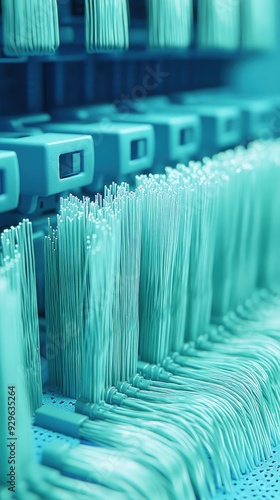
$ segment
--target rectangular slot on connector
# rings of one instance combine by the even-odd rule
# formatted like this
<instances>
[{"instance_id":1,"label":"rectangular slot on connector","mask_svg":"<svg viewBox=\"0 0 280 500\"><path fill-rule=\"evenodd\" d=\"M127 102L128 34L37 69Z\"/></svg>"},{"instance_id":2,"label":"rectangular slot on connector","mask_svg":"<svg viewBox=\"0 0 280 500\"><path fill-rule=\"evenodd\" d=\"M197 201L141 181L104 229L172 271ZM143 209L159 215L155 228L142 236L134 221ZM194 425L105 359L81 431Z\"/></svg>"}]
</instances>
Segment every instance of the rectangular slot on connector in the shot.
<instances>
[{"instance_id":1,"label":"rectangular slot on connector","mask_svg":"<svg viewBox=\"0 0 280 500\"><path fill-rule=\"evenodd\" d=\"M231 118L232 119L227 119L225 123L225 132L232 132L234 130L236 122L235 120Z\"/></svg>"},{"instance_id":2,"label":"rectangular slot on connector","mask_svg":"<svg viewBox=\"0 0 280 500\"><path fill-rule=\"evenodd\" d=\"M193 127L187 127L185 128L180 130L180 145L183 146L193 142L194 138L194 131Z\"/></svg>"},{"instance_id":3,"label":"rectangular slot on connector","mask_svg":"<svg viewBox=\"0 0 280 500\"><path fill-rule=\"evenodd\" d=\"M5 173L4 171L0 169L0 197L3 194L5 194Z\"/></svg>"},{"instance_id":4,"label":"rectangular slot on connector","mask_svg":"<svg viewBox=\"0 0 280 500\"><path fill-rule=\"evenodd\" d=\"M136 160L145 157L147 154L147 140L145 139L141 139L139 140L133 140L131 143L131 160Z\"/></svg>"},{"instance_id":5,"label":"rectangular slot on connector","mask_svg":"<svg viewBox=\"0 0 280 500\"><path fill-rule=\"evenodd\" d=\"M59 157L59 175L61 179L73 176L79 174L82 170L83 172L83 151L76 151L74 152L61 154Z\"/></svg>"},{"instance_id":6,"label":"rectangular slot on connector","mask_svg":"<svg viewBox=\"0 0 280 500\"><path fill-rule=\"evenodd\" d=\"M268 125L269 123L270 117L269 113L265 112L260 115L260 123L264 125Z\"/></svg>"}]
</instances>

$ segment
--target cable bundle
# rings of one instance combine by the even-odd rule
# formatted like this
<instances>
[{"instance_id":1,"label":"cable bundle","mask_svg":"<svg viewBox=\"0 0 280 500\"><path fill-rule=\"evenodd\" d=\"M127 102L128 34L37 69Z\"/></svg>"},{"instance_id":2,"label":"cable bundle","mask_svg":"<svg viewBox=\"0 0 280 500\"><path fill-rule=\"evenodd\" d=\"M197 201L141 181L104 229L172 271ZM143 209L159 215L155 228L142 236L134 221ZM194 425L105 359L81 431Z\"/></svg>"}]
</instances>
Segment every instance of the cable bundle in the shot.
<instances>
[{"instance_id":1,"label":"cable bundle","mask_svg":"<svg viewBox=\"0 0 280 500\"><path fill-rule=\"evenodd\" d=\"M6 493L16 490L18 485L28 471L28 467L32 463L31 448L31 416L25 377L26 367L24 357L25 344L24 339L24 324L22 318L22 310L24 306L21 283L22 264L20 255L16 254L14 258L5 257L1 264L0 271L0 394L1 408L0 431L0 485Z\"/></svg>"},{"instance_id":2,"label":"cable bundle","mask_svg":"<svg viewBox=\"0 0 280 500\"><path fill-rule=\"evenodd\" d=\"M86 47L88 52L95 52L118 49L127 49L129 45L129 9L128 0L86 0L85 6L86 26Z\"/></svg>"},{"instance_id":3,"label":"cable bundle","mask_svg":"<svg viewBox=\"0 0 280 500\"><path fill-rule=\"evenodd\" d=\"M120 423L121 418L116 417L113 426L111 421L102 421L88 422L84 424L83 435L85 440L105 447L116 448L121 452L123 457L130 458L146 467L159 478L160 486L167 498L195 498L194 492L189 475L187 464L194 457L190 455L190 450L185 451L178 438L178 430L172 425L167 423L161 425L161 432L154 432L145 425L145 420L136 411L136 418L141 418L141 427L134 424L130 414L125 423ZM177 437L173 440L173 448L170 447L170 443L166 436L171 439L172 434ZM141 428L141 438L138 437L138 433ZM186 439L184 444L189 444ZM205 484L201 485L201 491ZM198 455L198 462L200 458Z\"/></svg>"},{"instance_id":4,"label":"cable bundle","mask_svg":"<svg viewBox=\"0 0 280 500\"><path fill-rule=\"evenodd\" d=\"M198 164L187 167L180 165L174 170L167 168L167 176L142 176L136 178L137 183L148 192L146 197L150 202L149 212L143 212L143 235L147 234L146 239L142 238L140 294L140 359L154 363L161 362L171 349L179 350L184 341L195 340L199 334L206 329L210 321L212 297L212 266L214 250L214 239L216 219L217 189L215 177ZM165 185L169 196L168 201L157 201L155 188L159 190ZM168 202L170 206L170 220L168 216ZM145 307L142 313L141 298ZM166 328L161 327L166 320ZM156 349L161 350L156 355ZM152 220L155 225L151 225Z\"/></svg>"},{"instance_id":5,"label":"cable bundle","mask_svg":"<svg viewBox=\"0 0 280 500\"><path fill-rule=\"evenodd\" d=\"M141 256L140 287L139 306L140 338L139 351L141 358L150 362L159 363L168 353L171 346L171 323L173 280L175 258L178 241L178 209L176 195L164 180L159 180L152 176L148 177L144 176L137 179L142 183L139 191L142 201L142 218L143 222L142 229Z\"/></svg>"},{"instance_id":6,"label":"cable bundle","mask_svg":"<svg viewBox=\"0 0 280 500\"><path fill-rule=\"evenodd\" d=\"M171 188L176 190L176 198L178 205L183 208L179 212L178 241L174 264L173 282L172 286L171 325L171 340L169 350L176 351L183 345L188 328L189 321L188 314L188 303L190 299L189 283L190 273L190 249L192 238L192 233L194 232L195 220L197 213L195 209L195 200L196 194L194 187L189 178L182 175L178 170L166 168L166 181Z\"/></svg>"},{"instance_id":7,"label":"cable bundle","mask_svg":"<svg viewBox=\"0 0 280 500\"><path fill-rule=\"evenodd\" d=\"M83 202L70 195L69 199L63 200L56 230L50 229L50 233L46 240L46 266L48 277L46 283L46 317L51 319L52 329L47 329L47 355L50 366L50 382L62 389L64 393L74 397L81 393L81 383L84 391L94 399L102 397L106 379L107 359L113 292L114 261L117 250L115 243L117 218L113 219L113 214L101 209L95 204L90 204L87 198ZM55 286L51 282L51 275L57 274L55 297L59 299L52 310L52 302L48 299L50 287ZM111 228L107 222L106 217L111 219ZM92 370L89 378L88 370ZM105 244L109 240L110 244Z\"/></svg>"},{"instance_id":8,"label":"cable bundle","mask_svg":"<svg viewBox=\"0 0 280 500\"><path fill-rule=\"evenodd\" d=\"M198 335L206 329L210 321L211 314L212 294L212 269L214 254L214 243L213 234L215 234L216 224L216 214L218 193L216 175L201 167L203 166L199 163L191 163L189 168L179 164L176 170L167 172L172 189L176 189L176 184L171 180L179 177L186 179L192 192L193 216L192 230L191 235L189 260L190 258L190 270L188 278L188 297L186 311L185 342L196 339ZM174 287L180 286L181 279L179 275L180 271L178 269L178 281ZM179 211L186 210L186 206L182 205ZM184 245L184 235L181 235L182 245Z\"/></svg>"},{"instance_id":9,"label":"cable bundle","mask_svg":"<svg viewBox=\"0 0 280 500\"><path fill-rule=\"evenodd\" d=\"M143 399L143 409L148 409L152 397L159 404L152 409L159 411L172 401L174 407L171 411L177 415L176 398L167 393L167 388L171 391L176 389L171 382L179 383L176 391L182 391L182 383L188 392L187 406L184 410L184 416L190 412L190 391L198 392L196 398L206 398L203 404L207 409L211 392L213 399L210 412L219 411L214 420L221 423L223 439L227 439L228 445L217 450L211 457L222 457L226 448L231 451L223 459L231 476L236 477L249 470L271 453L271 444L279 441L279 433L275 426L275 421L279 422L279 345L274 342L269 342L261 335L256 339L252 334L237 338L220 327L209 330L210 311L199 326L201 312L207 311L207 304L211 306L213 285L215 311L219 316L232 304L239 305L258 285L258 271L266 266L267 260L261 252L263 213L274 221L273 236L268 243L268 254L272 252L271 261L275 272L280 266L274 257L279 253L279 240L277 246L275 238L279 233L273 214L278 199L275 195L277 188L272 189L270 203L261 193L265 181L269 187L272 181L278 186L279 176L279 162L276 151L279 151L279 142L253 144L247 151L242 148L219 155L201 164L193 164L190 169L179 165L175 171L166 169L170 179L178 179L178 171L197 179L193 195L198 197L193 210L193 227L190 248L191 259L189 281L198 284L190 288L190 306L188 310L186 325L197 324L193 331L196 344L190 343L181 348L181 357L177 352L161 363L165 370L143 363L139 366L145 377L157 379L165 396L158 397L138 392L122 385L123 392L129 396ZM229 413L235 416L230 425L241 441L235 444L234 436L227 436ZM215 483L219 484L221 470L215 463ZM197 195L204 181L207 187L202 196ZM230 477L225 475L221 483L228 484ZM240 447L244 446L248 453L242 456ZM208 329L209 336L199 335ZM131 407L125 399L121 405ZM203 441L205 446L207 441L204 433ZM204 421L209 421L209 415L204 417ZM215 437L214 442L218 445L219 439ZM209 443L209 447L213 452L214 446ZM195 300L194 292L197 288L198 292ZM196 415L203 414L200 408ZM195 398L191 408L195 408ZM212 432L208 429L208 439ZM246 440L250 435L250 445ZM192 314L196 321L191 322ZM142 380L139 387L145 386ZM249 400L251 406L246 409ZM234 463L237 455L239 461ZM269 372L268 379L264 374ZM222 401L227 402L224 408ZM200 240L204 234L205 240Z\"/></svg>"},{"instance_id":10,"label":"cable bundle","mask_svg":"<svg viewBox=\"0 0 280 500\"><path fill-rule=\"evenodd\" d=\"M95 203L86 198L82 201L72 196L61 202L61 209L56 230L51 229L45 241L47 344L47 356L49 361L50 383L62 389L64 393L74 397L82 396L98 402L104 395L105 388L122 379L128 378L136 371L138 347L138 303L141 221L140 202L135 194L130 192L125 184L117 188L115 185L105 189L105 197L97 196Z\"/></svg>"},{"instance_id":11,"label":"cable bundle","mask_svg":"<svg viewBox=\"0 0 280 500\"><path fill-rule=\"evenodd\" d=\"M31 470L25 481L18 486L16 499L22 500L38 500L42 499L49 500L57 499L70 500L74 498L78 500L90 500L93 498L97 500L106 500L109 496L113 494L115 500L123 500L125 493L112 484L111 469L113 472L113 477L117 479L117 486L121 484L123 490L124 478L124 474L121 470L119 474L122 478L118 479L118 457L115 453L112 461L110 455L106 454L106 450L99 450L99 453L94 457L92 453L89 460L85 455L84 460L89 468L95 469L95 465L97 465L97 471L95 476L99 484L90 482L94 475L85 480L69 477L52 468L36 464ZM79 467L82 463L81 457L84 447L79 446L71 456L73 460L72 469L79 471ZM130 491L132 496L129 498L139 498L140 496L137 490L134 486L131 480ZM5 497L5 492L0 489L1 499L5 500L11 498L8 494ZM69 469L69 462L60 464L65 470ZM143 471L136 465L135 470L136 475ZM102 482L106 484L107 478L110 486L102 486ZM93 460L101 458L100 465ZM67 454L68 447L64 450ZM55 448L53 453L56 454Z\"/></svg>"},{"instance_id":12,"label":"cable bundle","mask_svg":"<svg viewBox=\"0 0 280 500\"><path fill-rule=\"evenodd\" d=\"M40 358L39 328L36 289L35 264L33 241L32 226L31 222L26 219L16 227L2 231L1 238L0 266L10 259L13 259L20 255L19 267L20 273L20 288L22 308L21 306L22 333L24 346L24 364L26 373L28 394L29 394L30 406L32 412L41 405L42 397L41 365Z\"/></svg>"},{"instance_id":13,"label":"cable bundle","mask_svg":"<svg viewBox=\"0 0 280 500\"><path fill-rule=\"evenodd\" d=\"M142 211L141 198L138 193L129 192L129 185L124 183L119 186L113 184L104 190L104 204L116 212L120 214L120 244L121 242L119 267L116 273L119 278L118 286L116 290L115 300L119 315L119 326L117 332L116 323L112 332L115 342L113 349L113 359L110 361L114 368L114 372L112 381L114 385L121 380L127 380L136 372L137 368L139 333L139 291L140 271L142 216Z\"/></svg>"},{"instance_id":14,"label":"cable bundle","mask_svg":"<svg viewBox=\"0 0 280 500\"><path fill-rule=\"evenodd\" d=\"M230 332L238 337L246 335L246 337L250 338L251 332L257 333L258 337L265 335L279 341L280 336L279 331L279 309L280 305L279 300L279 295L276 294L267 290L257 290L244 304L239 306L235 312L232 311L224 316L223 321L224 327Z\"/></svg>"},{"instance_id":15,"label":"cable bundle","mask_svg":"<svg viewBox=\"0 0 280 500\"><path fill-rule=\"evenodd\" d=\"M246 4L247 0L244 2L237 0L198 0L198 42L201 47L211 48L228 49L233 50L238 48L240 44L240 4Z\"/></svg>"},{"instance_id":16,"label":"cable bundle","mask_svg":"<svg viewBox=\"0 0 280 500\"><path fill-rule=\"evenodd\" d=\"M241 46L247 49L265 50L270 49L276 46L277 31L276 14L276 0L248 0L240 2L241 14Z\"/></svg>"},{"instance_id":17,"label":"cable bundle","mask_svg":"<svg viewBox=\"0 0 280 500\"><path fill-rule=\"evenodd\" d=\"M268 161L264 161L266 153L264 148L258 147L258 143L256 143L255 155L259 157L264 167L261 183L260 195L263 205L266 209L261 211L261 231L259 244L261 260L261 265L258 270L258 286L267 288L275 292L279 292L280 274L280 262L279 258L280 244L280 225L278 216L280 208L280 201L279 197L278 184L280 180L279 155L279 140L269 143L270 153L268 157Z\"/></svg>"},{"instance_id":18,"label":"cable bundle","mask_svg":"<svg viewBox=\"0 0 280 500\"><path fill-rule=\"evenodd\" d=\"M148 0L148 6L149 38L149 45L153 48L185 48L189 46L192 39L193 17L193 9L192 0L161 0L160 2L157 0Z\"/></svg>"},{"instance_id":19,"label":"cable bundle","mask_svg":"<svg viewBox=\"0 0 280 500\"><path fill-rule=\"evenodd\" d=\"M195 435L192 429L188 430L187 424L181 429L175 419L162 416L156 411L152 413L145 411L145 404L139 404L137 410L129 410L125 412L113 413L113 406L102 404L100 405L92 405L90 417L102 420L93 422L79 413L72 414L51 406L45 406L36 412L35 423L39 426L44 426L49 429L58 430L63 423L63 428L68 435L77 437L85 442L104 447L112 454L134 462L136 466L140 465L155 475L167 498L180 498L182 494L188 498L195 498L196 493L201 497L206 499L215 489L211 473L210 464L205 450ZM42 461L47 465L54 466L67 473L66 469L60 467L62 461L57 455L57 447L54 447L51 460L45 454ZM131 474L130 480L139 481L137 475ZM65 450L61 447L61 458L65 461ZM76 469L75 476L82 478L81 472ZM131 399L131 408L136 404ZM129 481L127 477L127 490L129 490ZM121 394L121 399L128 398ZM196 467L192 467L195 460ZM174 474L168 474L171 470Z\"/></svg>"},{"instance_id":20,"label":"cable bundle","mask_svg":"<svg viewBox=\"0 0 280 500\"><path fill-rule=\"evenodd\" d=\"M240 148L233 152L219 153L208 165L210 169L215 169L223 171L223 177L220 191L218 213L218 223L215 248L215 258L213 276L213 300L212 311L214 318L222 316L230 309L234 309L249 296L250 296L257 285L257 279L258 269L260 265L259 258L260 229L261 213L264 209L256 193L260 193L261 189L262 173L257 171L267 164L259 164L259 158L249 149ZM234 201L238 199L238 204Z\"/></svg>"},{"instance_id":21,"label":"cable bundle","mask_svg":"<svg viewBox=\"0 0 280 500\"><path fill-rule=\"evenodd\" d=\"M4 51L6 55L13 56L26 56L40 54L50 54L55 52L59 45L59 30L57 0L2 0L3 18L3 33Z\"/></svg>"},{"instance_id":22,"label":"cable bundle","mask_svg":"<svg viewBox=\"0 0 280 500\"><path fill-rule=\"evenodd\" d=\"M109 488L107 495L109 495L112 490L120 493L128 498L134 498L138 499L154 497L158 495L165 499L169 498L164 488L164 484L160 472L156 472L156 467L150 468L146 465L141 465L141 460L135 461L127 457L125 453L119 451L82 445L74 447L63 446L59 454L59 446L55 443L53 449L46 449L44 453L44 461L56 464L61 472L66 475L74 473L76 477L89 483L97 483L102 486ZM92 491L94 494L94 487Z\"/></svg>"},{"instance_id":23,"label":"cable bundle","mask_svg":"<svg viewBox=\"0 0 280 500\"><path fill-rule=\"evenodd\" d=\"M279 160L280 141L255 142L246 149L241 147L186 166L178 165L176 169L167 168L165 175L137 176L135 193L130 193L127 185L113 185L93 202L72 197L62 202L57 231L46 240L46 262L54 262L54 267L47 267L47 309L54 331L49 333L49 342L55 340L58 324L62 332L66 318L70 321L63 335L65 339L75 324L82 324L73 351L62 353L64 374L69 373L67 389L71 390L70 377L75 374L75 390L82 396L76 404L77 436L89 442L122 451L126 457L151 468L165 470L164 451L157 457L158 450L173 449L168 466L172 469L173 459L181 464L182 484L165 483L169 498L194 497L208 499L219 487L229 491L232 478L237 479L268 457L280 437L280 367L279 322L274 308L279 306L279 299L271 292L253 292L260 283L274 289L279 275L279 222L273 211L279 207L277 188L280 179ZM47 411L43 425L53 426L55 421L63 422L72 436L67 412L53 415ZM101 282L108 298L92 316ZM91 224L93 219L103 224L106 237L103 241ZM133 332L133 348L122 339L122 331ZM136 372L138 333L137 305L139 299L139 350L141 359ZM63 294L53 290L52 276L55 271ZM129 315L125 315L129 297L134 292L133 305ZM137 264L132 281L126 289L124 275L129 276ZM91 241L94 232L96 243L93 260ZM96 324L97 313L102 320L104 331ZM77 455L75 459L75 470L82 474ZM96 422L82 421L81 412ZM53 310L56 297L62 297L60 304ZM105 254L100 261L97 249ZM264 245L263 234L270 236ZM211 326L211 308L215 324ZM98 376L96 369L102 370L102 377ZM131 363L127 372L124 364ZM72 289L76 296L71 298Z\"/></svg>"},{"instance_id":24,"label":"cable bundle","mask_svg":"<svg viewBox=\"0 0 280 500\"><path fill-rule=\"evenodd\" d=\"M222 172L220 187L214 268L213 273L213 300L212 313L214 318L222 317L230 310L234 310L250 296L258 286L264 286L268 288L276 287L280 280L279 263L278 257L280 249L279 230L280 226L277 214L279 210L278 184L280 177L278 154L279 148L279 141L263 143L256 142L250 145L247 149L240 147L233 151L218 154L208 164L208 168Z\"/></svg>"}]
</instances>

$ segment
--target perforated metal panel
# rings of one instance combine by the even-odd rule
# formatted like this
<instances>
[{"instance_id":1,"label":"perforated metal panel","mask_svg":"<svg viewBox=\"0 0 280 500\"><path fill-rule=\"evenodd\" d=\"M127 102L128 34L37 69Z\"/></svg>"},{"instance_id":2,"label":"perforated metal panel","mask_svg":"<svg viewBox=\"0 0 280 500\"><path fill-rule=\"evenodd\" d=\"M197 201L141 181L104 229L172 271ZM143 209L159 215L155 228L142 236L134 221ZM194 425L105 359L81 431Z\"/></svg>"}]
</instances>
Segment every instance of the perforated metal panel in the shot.
<instances>
[{"instance_id":1,"label":"perforated metal panel","mask_svg":"<svg viewBox=\"0 0 280 500\"><path fill-rule=\"evenodd\" d=\"M233 482L232 494L219 493L215 500L236 500L234 499L243 500L259 500L280 499L280 445L274 449L271 458L267 460L249 474L245 475L239 482Z\"/></svg>"},{"instance_id":2,"label":"perforated metal panel","mask_svg":"<svg viewBox=\"0 0 280 500\"><path fill-rule=\"evenodd\" d=\"M232 490L231 494L220 491L214 500L261 500L280 499L280 445L274 449L271 457L249 474L245 475L239 482L233 482ZM78 440L56 433L33 426L35 444L36 456L39 462L41 457L41 451L45 445L57 439L66 441L75 444L79 444ZM69 411L74 411L74 400L64 397L52 391L44 391L43 400L43 404L51 404Z\"/></svg>"},{"instance_id":3,"label":"perforated metal panel","mask_svg":"<svg viewBox=\"0 0 280 500\"><path fill-rule=\"evenodd\" d=\"M59 440L66 441L73 444L78 444L79 440L58 433L43 429L39 427L33 426L33 431L36 457L39 462L41 461L41 455L43 447L57 439ZM52 391L43 391L43 404L52 404L63 409L74 412L75 406L74 400L68 399L70 398L65 398Z\"/></svg>"}]
</instances>

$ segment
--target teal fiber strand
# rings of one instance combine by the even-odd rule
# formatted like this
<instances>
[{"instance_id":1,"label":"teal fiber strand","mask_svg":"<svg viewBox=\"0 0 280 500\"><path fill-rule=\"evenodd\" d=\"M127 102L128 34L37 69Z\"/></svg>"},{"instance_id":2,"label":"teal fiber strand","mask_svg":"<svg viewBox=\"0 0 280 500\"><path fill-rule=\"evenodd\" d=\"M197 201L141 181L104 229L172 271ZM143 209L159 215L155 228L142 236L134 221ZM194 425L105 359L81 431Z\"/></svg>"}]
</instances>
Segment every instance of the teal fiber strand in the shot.
<instances>
[{"instance_id":1,"label":"teal fiber strand","mask_svg":"<svg viewBox=\"0 0 280 500\"><path fill-rule=\"evenodd\" d=\"M7 56L23 56L36 55L53 54L59 46L59 32L58 9L56 0L2 0L3 16L3 35L4 51Z\"/></svg>"},{"instance_id":2,"label":"teal fiber strand","mask_svg":"<svg viewBox=\"0 0 280 500\"><path fill-rule=\"evenodd\" d=\"M97 442L111 451L122 452L128 459L154 471L168 497L197 497L205 500L214 495L218 487L230 491L232 479L237 479L271 455L271 446L279 442L280 415L279 380L279 298L276 293L279 268L279 222L274 214L279 205L276 186L279 179L279 140L264 142L260 141L206 158L201 161L166 169L163 175L136 176L136 191L131 193L127 184L109 186L92 202L87 198L80 200L72 196L62 200L57 229L50 229L46 242L48 278L49 339L53 340L56 328L61 344L68 347L61 352L63 371L54 361L53 376L59 387L80 397L76 411L84 413L96 422L81 424L79 435L91 443ZM80 478L84 477L78 450L72 454L73 463L64 456L65 471L76 470ZM172 470L177 459L184 481L163 480L168 467ZM56 290L52 290L51 273L57 269ZM83 463L86 468L91 460L89 451ZM77 331L78 335L69 341L68 333ZM167 449L172 449L169 459L165 457ZM143 445L137 444L138 436L142 436ZM59 305L52 310L57 298ZM71 324L65 327L66 317Z\"/></svg>"},{"instance_id":3,"label":"teal fiber strand","mask_svg":"<svg viewBox=\"0 0 280 500\"><path fill-rule=\"evenodd\" d=\"M178 48L182 49L187 47L191 44L193 28L193 4L192 0L162 0L159 2L156 0L147 0L147 9L149 28L148 37L149 35L149 46L153 48Z\"/></svg>"},{"instance_id":4,"label":"teal fiber strand","mask_svg":"<svg viewBox=\"0 0 280 500\"><path fill-rule=\"evenodd\" d=\"M42 397L41 367L40 358L39 329L36 287L34 248L33 243L32 225L30 221L26 219L17 226L3 231L1 235L1 244L2 250L0 251L2 263L6 259L13 259L20 254L19 268L20 278L21 302L21 312L23 328L22 333L24 345L24 359L31 412L33 412L41 405Z\"/></svg>"},{"instance_id":5,"label":"teal fiber strand","mask_svg":"<svg viewBox=\"0 0 280 500\"><path fill-rule=\"evenodd\" d=\"M127 49L129 45L129 5L127 0L86 0L85 5L86 44L86 48L89 53L110 50L120 50Z\"/></svg>"}]
</instances>

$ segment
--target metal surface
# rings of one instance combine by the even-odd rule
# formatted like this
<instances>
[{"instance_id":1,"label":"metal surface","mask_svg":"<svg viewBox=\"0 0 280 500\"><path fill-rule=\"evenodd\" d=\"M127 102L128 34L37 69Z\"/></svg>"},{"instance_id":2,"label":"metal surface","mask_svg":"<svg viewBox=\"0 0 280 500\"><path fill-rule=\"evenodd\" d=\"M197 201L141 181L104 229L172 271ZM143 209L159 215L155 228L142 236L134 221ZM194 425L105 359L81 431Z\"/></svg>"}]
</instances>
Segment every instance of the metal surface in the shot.
<instances>
[{"instance_id":1,"label":"metal surface","mask_svg":"<svg viewBox=\"0 0 280 500\"><path fill-rule=\"evenodd\" d=\"M280 443L274 450L271 457L255 469L249 474L244 475L240 481L233 481L231 494L221 491L217 494L214 500L267 500L280 498ZM66 441L75 444L79 444L78 440L56 433L33 426L36 457L40 462L41 452L45 445L57 439ZM43 396L43 404L51 404L69 411L74 411L75 400L63 397L56 392L45 390Z\"/></svg>"}]
</instances>

